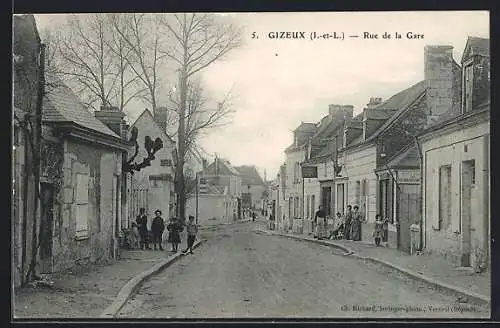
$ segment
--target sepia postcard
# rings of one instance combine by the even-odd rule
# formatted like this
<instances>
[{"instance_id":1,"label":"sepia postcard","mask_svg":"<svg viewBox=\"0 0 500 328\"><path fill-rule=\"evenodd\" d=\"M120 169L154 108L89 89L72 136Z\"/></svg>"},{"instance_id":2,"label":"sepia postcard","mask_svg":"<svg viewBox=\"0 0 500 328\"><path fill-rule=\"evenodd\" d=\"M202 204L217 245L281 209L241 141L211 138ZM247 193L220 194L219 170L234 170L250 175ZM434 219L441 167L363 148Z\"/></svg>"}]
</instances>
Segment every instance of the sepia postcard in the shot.
<instances>
[{"instance_id":1,"label":"sepia postcard","mask_svg":"<svg viewBox=\"0 0 500 328\"><path fill-rule=\"evenodd\" d=\"M12 15L12 176L11 233L12 319L257 319L261 320L296 319L489 319L491 310L490 173L490 31L488 11L397 11L389 12L314 12L22 14Z\"/></svg>"}]
</instances>

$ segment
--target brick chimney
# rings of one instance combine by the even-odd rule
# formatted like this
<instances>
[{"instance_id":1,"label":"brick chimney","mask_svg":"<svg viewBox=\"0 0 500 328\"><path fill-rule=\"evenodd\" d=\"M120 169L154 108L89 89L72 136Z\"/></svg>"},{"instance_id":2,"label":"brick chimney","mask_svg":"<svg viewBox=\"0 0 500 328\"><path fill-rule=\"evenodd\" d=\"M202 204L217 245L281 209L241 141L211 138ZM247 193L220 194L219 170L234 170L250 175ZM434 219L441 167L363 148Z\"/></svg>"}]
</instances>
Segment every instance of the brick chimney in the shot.
<instances>
[{"instance_id":1,"label":"brick chimney","mask_svg":"<svg viewBox=\"0 0 500 328\"><path fill-rule=\"evenodd\" d=\"M167 126L168 115L168 111L167 107L157 107L154 112L154 119L155 121L162 130L162 131L166 132Z\"/></svg>"},{"instance_id":2,"label":"brick chimney","mask_svg":"<svg viewBox=\"0 0 500 328\"><path fill-rule=\"evenodd\" d=\"M447 115L454 112L459 112L459 93L456 92L457 88L460 88L460 68L453 58L453 46L447 46L443 45L437 46L431 46L429 45L424 47L424 75L426 91L427 113L427 123L429 124L437 120L444 115Z\"/></svg>"},{"instance_id":3,"label":"brick chimney","mask_svg":"<svg viewBox=\"0 0 500 328\"><path fill-rule=\"evenodd\" d=\"M123 138L124 132L122 132L123 126L123 119L126 115L121 111L120 111L118 107L114 106L101 106L99 111L94 112L96 118L100 120L104 124L119 136Z\"/></svg>"},{"instance_id":4,"label":"brick chimney","mask_svg":"<svg viewBox=\"0 0 500 328\"><path fill-rule=\"evenodd\" d=\"M329 116L332 121L336 120L340 121L345 119L349 119L353 117L353 106L351 105L338 105L334 104L336 105L329 105Z\"/></svg>"}]
</instances>

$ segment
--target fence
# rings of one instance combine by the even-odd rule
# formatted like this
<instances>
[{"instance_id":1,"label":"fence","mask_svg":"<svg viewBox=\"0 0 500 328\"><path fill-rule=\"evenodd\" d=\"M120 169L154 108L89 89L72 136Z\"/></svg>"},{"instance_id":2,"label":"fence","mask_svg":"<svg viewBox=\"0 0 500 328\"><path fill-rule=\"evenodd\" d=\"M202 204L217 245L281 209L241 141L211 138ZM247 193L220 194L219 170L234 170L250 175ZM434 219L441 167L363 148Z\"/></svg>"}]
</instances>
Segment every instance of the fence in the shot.
<instances>
[{"instance_id":1,"label":"fence","mask_svg":"<svg viewBox=\"0 0 500 328\"><path fill-rule=\"evenodd\" d=\"M139 214L139 209L141 208L145 208L147 213L148 209L148 189L132 189L130 193L130 199L128 212L129 216L129 222L133 222L138 214Z\"/></svg>"}]
</instances>

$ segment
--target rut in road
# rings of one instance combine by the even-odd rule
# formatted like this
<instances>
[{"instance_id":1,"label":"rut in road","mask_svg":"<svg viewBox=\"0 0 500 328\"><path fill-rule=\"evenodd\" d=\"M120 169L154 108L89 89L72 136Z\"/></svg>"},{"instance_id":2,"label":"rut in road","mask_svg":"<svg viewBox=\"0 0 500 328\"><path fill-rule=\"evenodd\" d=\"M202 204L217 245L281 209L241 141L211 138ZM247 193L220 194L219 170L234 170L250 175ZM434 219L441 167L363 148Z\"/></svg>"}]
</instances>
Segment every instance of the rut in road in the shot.
<instances>
[{"instance_id":1,"label":"rut in road","mask_svg":"<svg viewBox=\"0 0 500 328\"><path fill-rule=\"evenodd\" d=\"M375 265L344 256L342 251L315 244L253 233L248 225L238 225L215 231L211 239L191 255L185 257L146 283L121 311L119 316L133 318L187 318L276 317L451 317L489 317L489 312L476 306L462 313L456 311L459 304L455 303L456 297L418 284L398 275L383 270ZM354 305L387 306L379 311L356 311ZM408 306L414 307L410 312L405 312ZM439 311L430 311L439 306Z\"/></svg>"}]
</instances>

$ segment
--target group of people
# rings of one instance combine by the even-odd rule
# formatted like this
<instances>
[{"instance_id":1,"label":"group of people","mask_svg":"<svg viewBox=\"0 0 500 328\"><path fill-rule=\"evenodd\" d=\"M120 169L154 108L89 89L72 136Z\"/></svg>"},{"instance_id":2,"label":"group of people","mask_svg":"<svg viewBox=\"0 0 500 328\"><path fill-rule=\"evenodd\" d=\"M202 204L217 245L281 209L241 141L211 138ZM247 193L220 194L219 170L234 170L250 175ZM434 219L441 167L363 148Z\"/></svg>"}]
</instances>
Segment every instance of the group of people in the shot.
<instances>
[{"instance_id":1,"label":"group of people","mask_svg":"<svg viewBox=\"0 0 500 328\"><path fill-rule=\"evenodd\" d=\"M150 247L149 231L147 226L148 221L145 209L140 207L139 214L136 218L136 222L132 222L132 228L136 237L135 248L147 250L158 250L163 251L163 236L165 229L168 231L168 237L167 242L171 244L171 251L175 253L178 251L178 246L181 242L181 233L186 227L187 233L187 248L182 252L193 254L192 248L195 241L198 230L198 226L194 221L194 216L190 215L187 223L183 220L174 217L170 218L169 222L165 227L165 221L162 217L162 212L158 209L154 212L155 216L152 221L151 226L151 232L153 248Z\"/></svg>"},{"instance_id":2,"label":"group of people","mask_svg":"<svg viewBox=\"0 0 500 328\"><path fill-rule=\"evenodd\" d=\"M330 224L326 212L322 206L320 206L314 217L313 223L314 239L320 239L326 238L331 239L341 239L357 241L361 241L362 231L362 223L366 221L359 211L359 206L355 205L354 207L347 205L347 212L343 214L337 211L336 216ZM377 214L373 235L376 246L379 246L381 242L387 242L388 219L382 219L381 215ZM328 226L330 226L330 231L326 231Z\"/></svg>"}]
</instances>

